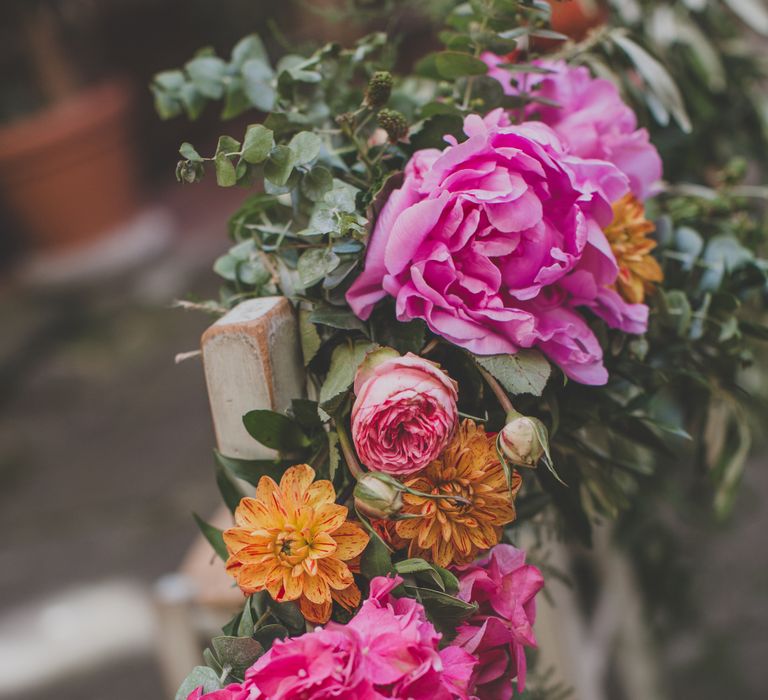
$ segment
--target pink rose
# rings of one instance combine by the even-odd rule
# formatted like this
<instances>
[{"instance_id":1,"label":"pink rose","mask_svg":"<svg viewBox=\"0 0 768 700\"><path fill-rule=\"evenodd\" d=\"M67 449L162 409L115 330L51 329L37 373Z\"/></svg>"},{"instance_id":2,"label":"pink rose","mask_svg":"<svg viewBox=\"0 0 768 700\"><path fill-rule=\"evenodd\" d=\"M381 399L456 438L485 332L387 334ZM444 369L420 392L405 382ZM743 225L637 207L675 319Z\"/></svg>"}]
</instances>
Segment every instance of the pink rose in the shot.
<instances>
[{"instance_id":1,"label":"pink rose","mask_svg":"<svg viewBox=\"0 0 768 700\"><path fill-rule=\"evenodd\" d=\"M355 400L351 415L352 435L357 452L362 462L371 469L395 475L407 475L422 469L438 456L450 438L457 423L457 384L444 373L436 364L410 353L402 357L393 350L384 348L370 354L358 369L354 384Z\"/></svg>"},{"instance_id":2,"label":"pink rose","mask_svg":"<svg viewBox=\"0 0 768 700\"><path fill-rule=\"evenodd\" d=\"M547 74L535 74L513 73L497 66L508 59L486 52L482 57L490 69L488 74L503 84L506 94L516 94L521 87L530 92L535 86L537 95L556 102L560 107L533 104L527 109L530 114L537 113L543 121L554 129L570 153L583 158L604 160L612 163L628 176L632 192L641 200L652 194L662 175L662 163L656 148L650 143L647 129L638 129L635 112L623 102L616 86L608 80L592 77L585 66L570 66L564 61L537 60L533 63L554 72ZM517 85L510 83L514 76Z\"/></svg>"},{"instance_id":3,"label":"pink rose","mask_svg":"<svg viewBox=\"0 0 768 700\"><path fill-rule=\"evenodd\" d=\"M538 567L525 564L525 552L507 544L495 545L487 557L461 569L459 597L468 602L476 602L480 605L477 614L458 629L457 636L453 643L478 658L478 667L473 681L477 685L476 694L480 700L508 700L513 694L511 682L516 677L518 691L525 690L526 662L524 647L537 645L533 630L535 618L535 596L545 583Z\"/></svg>"},{"instance_id":4,"label":"pink rose","mask_svg":"<svg viewBox=\"0 0 768 700\"><path fill-rule=\"evenodd\" d=\"M346 294L349 305L360 318L367 319L376 303L387 295L395 297L398 320L424 319L432 331L479 355L514 353L522 348L539 347L573 379L586 384L603 384L608 380L598 341L577 309L585 306L611 325L629 332L643 332L647 319L647 306L626 304L610 288L619 271L601 227L612 221L611 202L627 193L627 178L609 162L576 158L565 151L557 135L540 121L511 126L500 109L484 118L472 114L465 119L466 142L452 142L444 151L426 150L416 152L407 166L403 186L391 194L378 219L368 247L365 268Z\"/></svg>"},{"instance_id":5,"label":"pink rose","mask_svg":"<svg viewBox=\"0 0 768 700\"><path fill-rule=\"evenodd\" d=\"M231 684L222 689L206 693L204 693L203 688L199 687L187 696L187 700L249 700L251 696L249 691L245 689L239 684Z\"/></svg>"},{"instance_id":6,"label":"pink rose","mask_svg":"<svg viewBox=\"0 0 768 700\"><path fill-rule=\"evenodd\" d=\"M333 623L308 634L279 641L247 671L244 687L252 693L253 700L384 700L391 698L418 700L468 700L470 681L476 661L469 653L457 647L449 647L442 651L437 649L441 636L427 619L423 607L411 598L395 598L389 594L403 579L378 577L371 580L371 594L347 626Z\"/></svg>"}]
</instances>

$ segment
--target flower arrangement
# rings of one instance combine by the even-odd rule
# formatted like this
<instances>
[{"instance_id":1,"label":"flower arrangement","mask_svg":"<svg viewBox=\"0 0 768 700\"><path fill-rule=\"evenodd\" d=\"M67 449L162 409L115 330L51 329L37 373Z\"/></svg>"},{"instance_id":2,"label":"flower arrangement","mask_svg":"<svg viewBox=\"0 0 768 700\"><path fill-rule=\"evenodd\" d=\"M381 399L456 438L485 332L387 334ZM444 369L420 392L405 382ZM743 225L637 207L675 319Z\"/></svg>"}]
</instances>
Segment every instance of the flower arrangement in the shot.
<instances>
[{"instance_id":1,"label":"flower arrangement","mask_svg":"<svg viewBox=\"0 0 768 700\"><path fill-rule=\"evenodd\" d=\"M661 65L622 30L600 29L576 44L546 28L550 5L536 0L480 0L459 5L448 15L444 50L424 56L411 75L393 77L391 45L381 33L365 37L349 50L330 43L309 56L286 55L274 67L259 37L241 40L228 61L204 51L181 70L160 73L152 85L161 114L197 116L207 100L223 100L225 118L253 108L267 115L239 139L223 135L210 158L183 143L177 177L195 183L212 167L219 185L256 188L230 222L234 245L213 267L226 282L220 299L200 306L218 314L251 297L284 295L295 303L308 388L286 414L254 409L242 418L252 438L279 451L277 460L237 460L217 453L220 487L234 515L234 527L222 532L205 523L203 530L246 598L244 605L178 692L181 700L279 698L510 698L526 691L526 648L534 647L535 598L544 585L544 563L526 564L526 553L513 545L520 520L558 521L587 541L594 518L617 515L663 459L701 441L713 402L728 406L720 448L710 454L716 508L726 513L732 501L744 427L729 428L741 414L738 372L750 362L750 337L768 337L757 319L768 281L768 264L759 257L760 224L747 218L738 174L724 172L714 191L662 183L662 158L615 85L588 70L590 56L611 55L617 72L631 72L686 129L687 119L674 83ZM537 54L541 39L560 42L554 54ZM255 495L242 494L234 476L254 484Z\"/></svg>"}]
</instances>

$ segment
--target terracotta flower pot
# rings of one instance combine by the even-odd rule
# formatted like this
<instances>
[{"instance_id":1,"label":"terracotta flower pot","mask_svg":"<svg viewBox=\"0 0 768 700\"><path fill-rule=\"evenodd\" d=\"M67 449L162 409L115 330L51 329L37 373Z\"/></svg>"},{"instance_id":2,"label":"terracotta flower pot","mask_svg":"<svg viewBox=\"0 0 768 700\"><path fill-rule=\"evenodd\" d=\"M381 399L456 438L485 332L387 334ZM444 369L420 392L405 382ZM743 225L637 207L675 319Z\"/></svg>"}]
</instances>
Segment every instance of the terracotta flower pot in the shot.
<instances>
[{"instance_id":1,"label":"terracotta flower pot","mask_svg":"<svg viewBox=\"0 0 768 700\"><path fill-rule=\"evenodd\" d=\"M130 89L121 82L110 82L83 91L51 108L0 128L0 194L29 237L31 248L51 250L70 249L94 239L130 217L137 208L136 160L133 154L129 123L132 102Z\"/></svg>"}]
</instances>

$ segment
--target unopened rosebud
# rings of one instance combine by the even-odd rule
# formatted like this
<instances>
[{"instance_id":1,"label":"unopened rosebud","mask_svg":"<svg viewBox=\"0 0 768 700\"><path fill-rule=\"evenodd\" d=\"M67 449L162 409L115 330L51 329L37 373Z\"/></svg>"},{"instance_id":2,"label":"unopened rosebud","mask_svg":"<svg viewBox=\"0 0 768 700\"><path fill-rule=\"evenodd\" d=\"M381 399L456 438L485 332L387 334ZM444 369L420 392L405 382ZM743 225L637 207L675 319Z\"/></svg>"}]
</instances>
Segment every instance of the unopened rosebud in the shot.
<instances>
[{"instance_id":1,"label":"unopened rosebud","mask_svg":"<svg viewBox=\"0 0 768 700\"><path fill-rule=\"evenodd\" d=\"M530 467L535 467L544 453L544 446L542 441L547 439L546 429L542 422L536 418L519 415L510 420L501 431L498 436L498 446L505 458L515 465Z\"/></svg>"},{"instance_id":2,"label":"unopened rosebud","mask_svg":"<svg viewBox=\"0 0 768 700\"><path fill-rule=\"evenodd\" d=\"M393 82L392 75L387 71L377 71L370 79L366 90L365 99L365 104L370 107L376 109L384 106L389 99L391 93Z\"/></svg>"},{"instance_id":3,"label":"unopened rosebud","mask_svg":"<svg viewBox=\"0 0 768 700\"><path fill-rule=\"evenodd\" d=\"M382 109L378 115L378 124L387 132L390 142L395 143L403 139L408 134L408 122L403 114L395 110L387 109Z\"/></svg>"},{"instance_id":4,"label":"unopened rosebud","mask_svg":"<svg viewBox=\"0 0 768 700\"><path fill-rule=\"evenodd\" d=\"M393 519L399 514L403 507L402 486L393 478L385 474L377 472L367 472L359 478L354 490L354 499L357 510L362 514L370 518L379 519Z\"/></svg>"}]
</instances>

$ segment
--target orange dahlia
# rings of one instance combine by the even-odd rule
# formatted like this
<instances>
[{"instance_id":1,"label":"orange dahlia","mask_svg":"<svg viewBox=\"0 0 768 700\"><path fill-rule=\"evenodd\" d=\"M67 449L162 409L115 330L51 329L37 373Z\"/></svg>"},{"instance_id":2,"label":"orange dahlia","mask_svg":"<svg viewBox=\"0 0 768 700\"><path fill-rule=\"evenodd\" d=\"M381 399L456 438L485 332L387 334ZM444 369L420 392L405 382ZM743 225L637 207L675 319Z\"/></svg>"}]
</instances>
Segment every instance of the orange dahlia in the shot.
<instances>
[{"instance_id":1,"label":"orange dahlia","mask_svg":"<svg viewBox=\"0 0 768 700\"><path fill-rule=\"evenodd\" d=\"M246 595L265 590L278 602L298 600L303 616L311 622L324 623L330 618L333 599L349 611L359 606L361 595L347 563L362 553L370 538L358 524L347 521L348 508L335 503L336 494L332 483L326 480L314 481L315 471L307 464L290 467L282 477L279 485L269 477L261 477L254 498L243 498L235 512L235 526L224 532L224 538L229 554L226 569Z\"/></svg>"},{"instance_id":2,"label":"orange dahlia","mask_svg":"<svg viewBox=\"0 0 768 700\"><path fill-rule=\"evenodd\" d=\"M616 284L620 295L630 303L642 303L646 293L652 291L653 284L663 281L663 275L660 265L651 253L658 243L647 236L655 230L654 224L646 219L643 205L633 194L628 194L613 203L614 218L612 222L604 231L618 264L619 272Z\"/></svg>"},{"instance_id":3,"label":"orange dahlia","mask_svg":"<svg viewBox=\"0 0 768 700\"><path fill-rule=\"evenodd\" d=\"M455 495L463 498L464 502L405 494L403 513L419 516L396 522L396 534L409 542L409 556L426 558L441 566L469 563L481 552L499 543L503 526L515 519L514 498L521 485L521 477L514 471L510 489L496 450L494 437L489 435L471 420L464 420L441 456L404 484L410 488L430 494Z\"/></svg>"}]
</instances>

